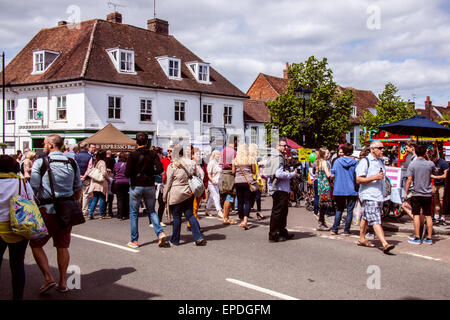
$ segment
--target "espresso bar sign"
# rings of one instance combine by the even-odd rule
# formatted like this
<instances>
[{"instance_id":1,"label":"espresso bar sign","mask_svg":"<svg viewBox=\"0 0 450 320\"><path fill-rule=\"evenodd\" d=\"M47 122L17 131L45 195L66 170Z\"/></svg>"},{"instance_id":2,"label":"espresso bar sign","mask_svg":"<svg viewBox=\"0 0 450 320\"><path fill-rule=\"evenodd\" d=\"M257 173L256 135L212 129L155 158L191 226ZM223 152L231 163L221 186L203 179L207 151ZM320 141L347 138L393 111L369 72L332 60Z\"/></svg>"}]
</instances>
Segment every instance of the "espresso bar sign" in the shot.
<instances>
[{"instance_id":1,"label":"espresso bar sign","mask_svg":"<svg viewBox=\"0 0 450 320\"><path fill-rule=\"evenodd\" d=\"M134 145L129 145L111 144L97 144L96 147L96 149L110 150L129 151L135 150L136 146Z\"/></svg>"}]
</instances>

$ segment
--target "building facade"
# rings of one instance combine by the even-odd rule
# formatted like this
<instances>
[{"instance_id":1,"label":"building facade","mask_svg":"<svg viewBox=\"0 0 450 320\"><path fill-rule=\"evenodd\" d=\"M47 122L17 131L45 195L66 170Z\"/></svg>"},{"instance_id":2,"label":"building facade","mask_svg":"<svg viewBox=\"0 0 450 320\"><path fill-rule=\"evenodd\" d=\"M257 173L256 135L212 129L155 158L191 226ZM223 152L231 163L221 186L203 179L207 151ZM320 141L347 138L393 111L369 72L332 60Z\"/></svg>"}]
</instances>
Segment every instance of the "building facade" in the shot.
<instances>
[{"instance_id":1,"label":"building facade","mask_svg":"<svg viewBox=\"0 0 450 320\"><path fill-rule=\"evenodd\" d=\"M108 15L107 20L98 19L81 22L77 28L61 21L56 28L42 29L5 68L6 81L5 136L8 144L7 153L26 148L41 149L45 135L58 132L64 139L83 140L110 123L133 139L139 131L148 131L152 144L164 147L181 139L194 139L199 136L209 138L211 128L220 127L231 131L244 128L243 113L243 102L248 97L205 62L195 55L168 33L168 22L158 19L148 20L148 30L121 23L121 15L116 12Z\"/></svg>"}]
</instances>

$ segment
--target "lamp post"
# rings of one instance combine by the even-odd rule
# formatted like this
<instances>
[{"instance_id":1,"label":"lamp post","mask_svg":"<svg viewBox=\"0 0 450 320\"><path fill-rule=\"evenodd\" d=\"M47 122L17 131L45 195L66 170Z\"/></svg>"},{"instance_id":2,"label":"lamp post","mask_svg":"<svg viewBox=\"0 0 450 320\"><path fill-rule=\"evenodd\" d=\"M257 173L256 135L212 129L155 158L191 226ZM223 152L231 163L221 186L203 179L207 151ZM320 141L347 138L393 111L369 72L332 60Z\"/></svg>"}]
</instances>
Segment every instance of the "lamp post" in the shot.
<instances>
[{"instance_id":1,"label":"lamp post","mask_svg":"<svg viewBox=\"0 0 450 320\"><path fill-rule=\"evenodd\" d=\"M2 106L3 104L2 113L2 143L5 144L5 91L6 87L5 80L5 54L3 51L2 56ZM5 154L5 146L3 146L3 154Z\"/></svg>"},{"instance_id":2,"label":"lamp post","mask_svg":"<svg viewBox=\"0 0 450 320\"><path fill-rule=\"evenodd\" d=\"M299 121L299 124L302 129L308 128L309 124L307 120L306 122L306 113L305 109L306 105L305 106L306 101L310 101L311 99L311 94L314 92L308 87L303 87L300 83L299 86L295 89L294 90L296 97L301 100L302 107L303 111L303 119Z\"/></svg>"}]
</instances>

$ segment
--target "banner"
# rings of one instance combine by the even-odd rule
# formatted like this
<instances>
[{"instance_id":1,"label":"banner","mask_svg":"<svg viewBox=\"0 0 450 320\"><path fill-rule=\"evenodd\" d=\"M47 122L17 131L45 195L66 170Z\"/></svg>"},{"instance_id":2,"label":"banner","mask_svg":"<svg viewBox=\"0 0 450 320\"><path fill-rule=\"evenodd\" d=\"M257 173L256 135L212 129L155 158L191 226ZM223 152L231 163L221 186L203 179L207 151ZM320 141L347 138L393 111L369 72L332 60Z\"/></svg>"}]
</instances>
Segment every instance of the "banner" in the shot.
<instances>
[{"instance_id":1,"label":"banner","mask_svg":"<svg viewBox=\"0 0 450 320\"><path fill-rule=\"evenodd\" d=\"M299 148L301 149L298 149L298 160L299 162L308 161L309 156L312 152L312 149L303 148Z\"/></svg>"},{"instance_id":2,"label":"banner","mask_svg":"<svg viewBox=\"0 0 450 320\"><path fill-rule=\"evenodd\" d=\"M386 178L387 176L390 180L393 189L394 188L400 188L401 186L401 168L395 167L386 167Z\"/></svg>"}]
</instances>

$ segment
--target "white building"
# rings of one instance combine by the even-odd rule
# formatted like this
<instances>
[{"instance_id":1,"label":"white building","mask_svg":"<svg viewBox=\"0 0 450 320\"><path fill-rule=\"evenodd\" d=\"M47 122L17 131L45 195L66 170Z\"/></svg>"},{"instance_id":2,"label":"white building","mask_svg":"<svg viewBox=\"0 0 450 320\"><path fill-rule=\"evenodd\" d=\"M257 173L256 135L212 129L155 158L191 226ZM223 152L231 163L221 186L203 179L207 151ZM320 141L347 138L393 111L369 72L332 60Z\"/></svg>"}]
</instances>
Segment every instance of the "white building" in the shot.
<instances>
[{"instance_id":1,"label":"white building","mask_svg":"<svg viewBox=\"0 0 450 320\"><path fill-rule=\"evenodd\" d=\"M7 154L30 147L34 149L42 148L43 138L50 133L56 133L67 139L83 140L110 123L132 138L140 131L148 132L153 144L166 148L168 144L177 140L177 136L182 136L186 139L201 135L209 136L210 129L215 127L226 128L228 132L244 128L243 101L248 97L205 62L190 51L168 33L168 22L158 19L148 20L148 30L121 23L121 15L116 12L108 15L107 20L98 19L81 22L78 27L62 22L56 27L41 30L5 68L6 86L6 112L5 134L8 145Z\"/></svg>"}]
</instances>

